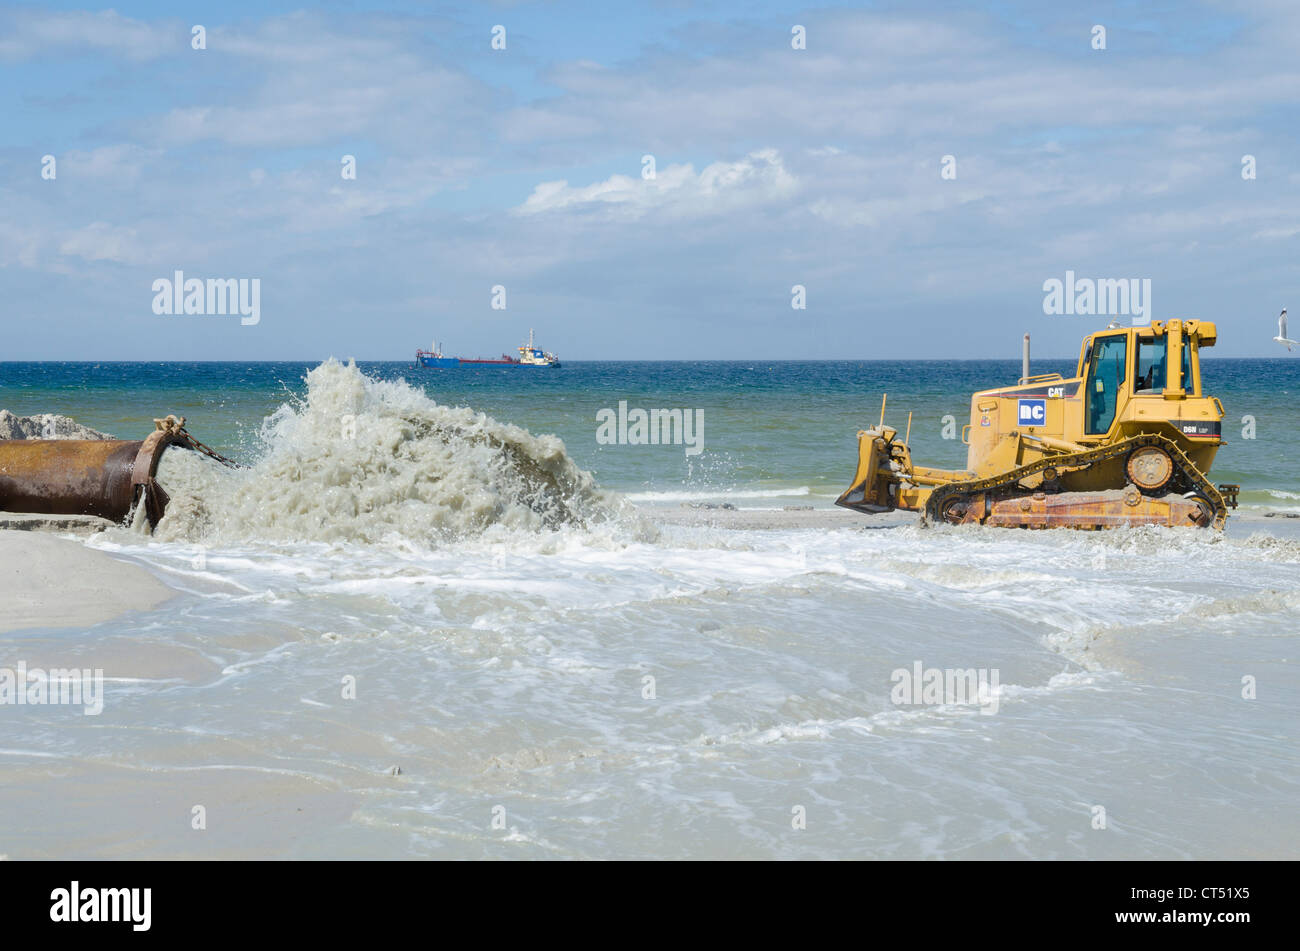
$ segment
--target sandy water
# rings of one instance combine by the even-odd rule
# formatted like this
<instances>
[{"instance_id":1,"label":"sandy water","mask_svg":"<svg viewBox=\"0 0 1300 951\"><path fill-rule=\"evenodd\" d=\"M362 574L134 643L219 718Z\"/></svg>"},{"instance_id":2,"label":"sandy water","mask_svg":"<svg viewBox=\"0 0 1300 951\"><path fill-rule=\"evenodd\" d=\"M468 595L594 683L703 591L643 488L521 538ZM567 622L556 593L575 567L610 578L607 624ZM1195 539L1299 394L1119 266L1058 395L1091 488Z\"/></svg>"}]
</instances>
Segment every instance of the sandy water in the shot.
<instances>
[{"instance_id":1,"label":"sandy water","mask_svg":"<svg viewBox=\"0 0 1300 951\"><path fill-rule=\"evenodd\" d=\"M230 476L187 457L162 472L176 505L155 538L115 529L89 544L145 566L179 591L168 606L82 630L22 631L5 638L6 655L104 668L109 681L103 715L52 707L8 708L0 751L0 852L13 858L51 856L1020 858L1294 857L1299 843L1296 642L1300 626L1300 541L1283 520L1233 522L1226 535L1148 529L1092 534L931 528L845 516L842 526L740 530L656 520L656 504L681 512L671 494L630 506L588 481L556 442L431 404L423 394L334 365L319 371L307 402L289 405L264 428L265 448L254 471ZM895 704L894 671L921 667L997 671L998 686L975 702ZM356 421L357 434L338 439L338 418ZM193 829L194 805L204 806L206 829Z\"/></svg>"}]
</instances>

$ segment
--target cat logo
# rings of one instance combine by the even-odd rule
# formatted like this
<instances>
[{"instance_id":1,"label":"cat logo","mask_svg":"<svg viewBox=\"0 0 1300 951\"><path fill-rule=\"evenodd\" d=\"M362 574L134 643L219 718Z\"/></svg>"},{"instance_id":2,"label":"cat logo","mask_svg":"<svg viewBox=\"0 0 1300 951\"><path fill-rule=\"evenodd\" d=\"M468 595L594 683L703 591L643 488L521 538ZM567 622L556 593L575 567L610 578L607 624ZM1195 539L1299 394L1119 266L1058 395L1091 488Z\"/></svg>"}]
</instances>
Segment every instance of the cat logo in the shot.
<instances>
[{"instance_id":1,"label":"cat logo","mask_svg":"<svg viewBox=\"0 0 1300 951\"><path fill-rule=\"evenodd\" d=\"M1048 387L1047 394L1048 398L1064 398L1064 387Z\"/></svg>"}]
</instances>

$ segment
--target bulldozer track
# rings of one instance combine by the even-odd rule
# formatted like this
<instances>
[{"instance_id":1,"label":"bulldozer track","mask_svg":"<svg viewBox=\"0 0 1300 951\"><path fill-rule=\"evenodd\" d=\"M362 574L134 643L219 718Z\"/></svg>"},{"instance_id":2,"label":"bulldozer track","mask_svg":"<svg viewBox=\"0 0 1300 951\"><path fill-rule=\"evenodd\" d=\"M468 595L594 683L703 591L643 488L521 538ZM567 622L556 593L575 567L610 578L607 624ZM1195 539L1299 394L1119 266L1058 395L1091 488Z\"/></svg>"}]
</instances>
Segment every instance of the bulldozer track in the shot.
<instances>
[{"instance_id":1,"label":"bulldozer track","mask_svg":"<svg viewBox=\"0 0 1300 951\"><path fill-rule=\"evenodd\" d=\"M1003 497L1016 497L1018 484L1024 478L1050 468L1080 469L1123 456L1134 449L1144 446L1157 446L1169 453L1178 470L1169 482L1181 474L1193 487L1193 491L1213 507L1213 528L1222 530L1228 515L1222 494L1192 463L1173 440L1158 434L1142 434L1098 449L1047 457L1001 474L983 479L954 482L936 488L927 499L923 515L925 521L942 521L942 509L952 500L1000 489L1013 489ZM1023 495L1036 491L1020 487Z\"/></svg>"}]
</instances>

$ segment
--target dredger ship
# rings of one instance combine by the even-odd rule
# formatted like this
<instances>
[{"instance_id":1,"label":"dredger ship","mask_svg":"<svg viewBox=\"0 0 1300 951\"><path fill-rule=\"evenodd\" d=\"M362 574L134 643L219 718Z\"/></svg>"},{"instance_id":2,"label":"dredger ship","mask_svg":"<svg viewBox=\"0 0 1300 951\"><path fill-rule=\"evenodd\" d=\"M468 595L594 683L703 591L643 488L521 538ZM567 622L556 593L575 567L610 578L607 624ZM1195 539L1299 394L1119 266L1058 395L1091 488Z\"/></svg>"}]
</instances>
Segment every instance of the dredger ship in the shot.
<instances>
[{"instance_id":1,"label":"dredger ship","mask_svg":"<svg viewBox=\"0 0 1300 951\"><path fill-rule=\"evenodd\" d=\"M839 496L836 504L869 514L903 509L922 513L922 521L1032 528L1062 527L1084 529L1145 525L1223 528L1240 486L1211 483L1207 475L1221 445L1222 403L1203 389L1199 352L1216 344L1216 326L1208 321L1175 319L1139 327L1109 327L1083 339L1074 376L1067 379L1055 373L1030 376L1027 334L1022 375L1015 385L975 392L970 401L970 421L961 434L969 448L965 470L948 470L915 465L909 445L911 417L904 438L884 423L884 397L879 425L858 432L859 460L850 488Z\"/></svg>"},{"instance_id":2,"label":"dredger ship","mask_svg":"<svg viewBox=\"0 0 1300 951\"><path fill-rule=\"evenodd\" d=\"M558 356L535 346L533 330L530 328L528 343L517 348L520 355L516 358L503 354L499 359L491 358L475 358L471 359L444 355L436 340L429 351L417 350L415 365L428 368L444 368L488 366L533 367L548 367L557 368L562 366Z\"/></svg>"}]
</instances>

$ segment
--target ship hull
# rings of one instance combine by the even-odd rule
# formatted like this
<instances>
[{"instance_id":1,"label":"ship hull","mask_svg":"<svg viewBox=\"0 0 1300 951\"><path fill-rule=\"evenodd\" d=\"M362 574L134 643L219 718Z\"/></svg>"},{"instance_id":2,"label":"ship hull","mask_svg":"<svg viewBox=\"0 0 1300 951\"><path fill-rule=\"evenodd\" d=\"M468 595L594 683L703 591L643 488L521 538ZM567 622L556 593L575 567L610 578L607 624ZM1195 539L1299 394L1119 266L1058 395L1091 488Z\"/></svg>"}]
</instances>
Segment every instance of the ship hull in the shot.
<instances>
[{"instance_id":1,"label":"ship hull","mask_svg":"<svg viewBox=\"0 0 1300 951\"><path fill-rule=\"evenodd\" d=\"M535 368L557 368L561 365L559 361L552 363L534 364L517 361L489 360L474 360L451 357L432 358L428 357L420 357L418 362L421 367L434 368L480 367L487 366Z\"/></svg>"}]
</instances>

